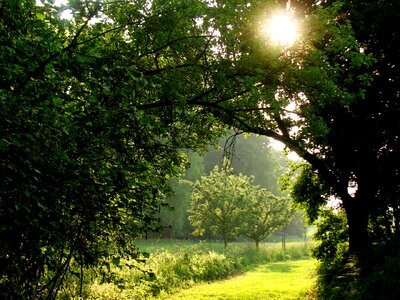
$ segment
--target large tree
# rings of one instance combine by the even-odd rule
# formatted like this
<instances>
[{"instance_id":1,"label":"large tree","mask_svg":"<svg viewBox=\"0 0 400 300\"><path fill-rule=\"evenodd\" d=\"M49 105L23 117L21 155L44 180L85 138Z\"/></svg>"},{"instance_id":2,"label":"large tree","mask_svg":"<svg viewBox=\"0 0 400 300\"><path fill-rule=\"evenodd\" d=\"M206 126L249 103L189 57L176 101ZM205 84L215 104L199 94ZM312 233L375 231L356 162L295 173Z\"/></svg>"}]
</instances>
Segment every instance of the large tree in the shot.
<instances>
[{"instance_id":1,"label":"large tree","mask_svg":"<svg viewBox=\"0 0 400 300\"><path fill-rule=\"evenodd\" d=\"M206 55L211 39L196 22L204 5L190 1L177 1L167 5L162 1L72 1L65 7L59 7L51 1L0 1L0 168L1 172L0 209L0 273L1 297L9 299L55 298L73 262L84 267L95 266L112 257L135 254L131 241L143 232L157 227L153 219L170 178L177 173L178 166L185 161L178 148L196 148L210 139L219 129L212 116L201 107L185 106L187 100L197 101L211 94L204 91L208 72L202 65L208 59ZM61 12L68 9L72 18L61 19Z\"/></svg>"},{"instance_id":2,"label":"large tree","mask_svg":"<svg viewBox=\"0 0 400 300\"><path fill-rule=\"evenodd\" d=\"M346 212L349 229L350 251L356 251L368 248L371 243L368 223L383 216L392 235L398 233L399 208L398 197L399 186L398 182L399 164L397 159L399 122L395 119L399 109L398 92L398 52L391 46L397 43L398 36L394 22L398 15L398 3L388 0L378 4L360 1L344 2L325 1L318 5L307 6L308 15L302 19L302 37L291 47L282 49L262 35L261 24L268 15L268 5L263 2L255 1L248 6L241 2L219 2L213 9L220 15L233 16L240 11L240 17L220 18L212 25L220 33L214 55L219 58L218 68L221 74L215 84L227 87L217 97L191 103L206 107L223 122L242 130L272 137L282 142L290 149L310 163L315 174L328 189L315 204L323 205L332 194L341 199ZM357 192L353 194L348 193L349 186L357 187ZM374 25L371 29L365 25L367 17ZM236 97L230 97L233 90Z\"/></svg>"}]
</instances>

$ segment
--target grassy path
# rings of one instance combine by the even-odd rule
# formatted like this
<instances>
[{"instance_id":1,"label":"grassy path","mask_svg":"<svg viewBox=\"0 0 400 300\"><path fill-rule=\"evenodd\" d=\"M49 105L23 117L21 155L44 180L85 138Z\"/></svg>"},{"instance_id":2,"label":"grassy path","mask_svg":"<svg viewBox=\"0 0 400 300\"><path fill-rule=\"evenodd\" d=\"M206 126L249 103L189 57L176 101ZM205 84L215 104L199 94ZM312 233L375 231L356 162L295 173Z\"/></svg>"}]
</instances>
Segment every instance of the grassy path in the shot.
<instances>
[{"instance_id":1,"label":"grassy path","mask_svg":"<svg viewBox=\"0 0 400 300\"><path fill-rule=\"evenodd\" d=\"M165 297L162 299L175 300L181 299L190 300L202 300L206 299L221 300L247 300L266 299L270 300L279 299L309 299L306 294L310 289L314 281L313 275L316 264L314 260L300 260L296 261L287 261L267 264L260 266L240 276L233 278L209 284L201 284L176 294Z\"/></svg>"}]
</instances>

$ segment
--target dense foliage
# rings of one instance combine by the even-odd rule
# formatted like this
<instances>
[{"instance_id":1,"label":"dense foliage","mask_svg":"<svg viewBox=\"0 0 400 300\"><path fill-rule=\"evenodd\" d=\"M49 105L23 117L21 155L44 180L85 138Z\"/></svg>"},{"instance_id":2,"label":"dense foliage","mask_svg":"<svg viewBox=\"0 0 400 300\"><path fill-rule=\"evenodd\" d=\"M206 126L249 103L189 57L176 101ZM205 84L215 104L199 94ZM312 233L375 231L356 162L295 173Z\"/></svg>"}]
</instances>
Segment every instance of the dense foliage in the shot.
<instances>
[{"instance_id":1,"label":"dense foliage","mask_svg":"<svg viewBox=\"0 0 400 300\"><path fill-rule=\"evenodd\" d=\"M153 0L151 7L144 0L133 3L126 1L71 1L68 7L58 7L51 1L15 1L0 1L0 43L1 49L0 108L0 162L1 174L0 279L2 298L54 298L73 264L81 265L80 279L85 267L100 265L111 258L136 254L131 241L141 233L158 227L152 219L167 188L166 181L177 173L177 167L185 161L178 150L183 147L196 148L209 140L218 129L210 115L203 109L191 106L183 109L186 99L200 99L206 96L203 83L208 76L202 65L209 40L194 23L199 7L183 1L168 7ZM67 8L73 18L61 19L61 12Z\"/></svg>"}]
</instances>

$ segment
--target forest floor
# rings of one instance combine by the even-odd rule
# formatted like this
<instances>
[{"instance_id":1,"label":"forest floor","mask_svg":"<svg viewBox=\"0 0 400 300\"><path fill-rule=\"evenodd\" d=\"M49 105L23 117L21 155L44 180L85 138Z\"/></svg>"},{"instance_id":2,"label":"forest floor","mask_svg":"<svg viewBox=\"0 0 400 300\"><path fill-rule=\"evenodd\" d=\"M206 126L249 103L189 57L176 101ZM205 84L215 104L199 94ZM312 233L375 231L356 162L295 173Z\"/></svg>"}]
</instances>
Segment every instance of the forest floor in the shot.
<instances>
[{"instance_id":1,"label":"forest floor","mask_svg":"<svg viewBox=\"0 0 400 300\"><path fill-rule=\"evenodd\" d=\"M197 285L173 295L164 296L160 299L171 300L176 300L180 299L191 300L203 300L207 299L220 300L257 300L266 299L270 300L281 299L313 299L311 291L315 282L315 276L316 260L309 259L309 260L286 261L280 262L270 263L258 266L242 275L228 279L220 281Z\"/></svg>"}]
</instances>

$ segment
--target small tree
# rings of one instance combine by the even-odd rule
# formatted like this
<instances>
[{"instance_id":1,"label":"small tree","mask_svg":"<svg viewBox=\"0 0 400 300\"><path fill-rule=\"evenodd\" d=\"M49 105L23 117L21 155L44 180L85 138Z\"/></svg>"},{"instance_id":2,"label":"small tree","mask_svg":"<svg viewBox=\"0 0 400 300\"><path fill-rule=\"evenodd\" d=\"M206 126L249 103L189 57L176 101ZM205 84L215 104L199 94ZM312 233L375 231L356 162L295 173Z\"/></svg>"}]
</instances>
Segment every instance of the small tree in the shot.
<instances>
[{"instance_id":1,"label":"small tree","mask_svg":"<svg viewBox=\"0 0 400 300\"><path fill-rule=\"evenodd\" d=\"M188 218L191 224L195 229L192 235L203 236L207 231L213 236L218 236L222 237L226 249L229 238L236 237L241 233L243 224L248 212L248 196L250 192L254 187L251 184L252 178L242 174L234 175L232 169L228 168L220 168L216 166L209 176L202 176L201 179L192 184L193 185L192 200Z\"/></svg>"},{"instance_id":2,"label":"small tree","mask_svg":"<svg viewBox=\"0 0 400 300\"><path fill-rule=\"evenodd\" d=\"M276 197L266 189L252 184L253 178L242 174L236 175L232 174L232 169L225 168L219 169L217 165L209 176L204 176L193 184L192 203L189 212L189 220L195 230L192 234L200 236L204 234L208 231L212 236L221 236L224 241L225 249L228 242L228 238L236 237L240 234L244 235L254 240L258 249L259 243L285 224L288 216L289 206L289 199Z\"/></svg>"},{"instance_id":3,"label":"small tree","mask_svg":"<svg viewBox=\"0 0 400 300\"><path fill-rule=\"evenodd\" d=\"M286 223L291 210L289 203L289 198L281 198L274 195L267 190L262 188L256 187L249 196L250 202L249 200L246 216L246 220L242 229L242 234L255 241L257 250L259 247L259 243L280 228Z\"/></svg>"}]
</instances>

